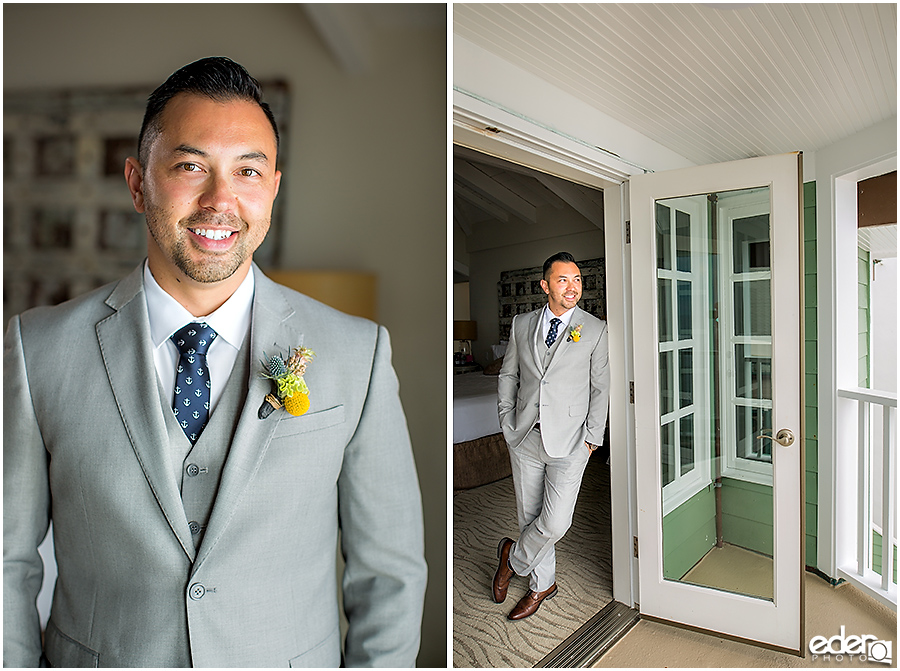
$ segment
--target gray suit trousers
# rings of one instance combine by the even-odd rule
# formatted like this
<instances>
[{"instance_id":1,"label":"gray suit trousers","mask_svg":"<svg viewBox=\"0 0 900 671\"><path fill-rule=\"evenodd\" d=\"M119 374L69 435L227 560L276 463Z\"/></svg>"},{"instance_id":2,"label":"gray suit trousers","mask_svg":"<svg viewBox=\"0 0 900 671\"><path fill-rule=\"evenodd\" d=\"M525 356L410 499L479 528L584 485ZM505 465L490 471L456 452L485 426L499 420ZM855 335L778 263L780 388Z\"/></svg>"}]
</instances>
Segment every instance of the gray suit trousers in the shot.
<instances>
[{"instance_id":1,"label":"gray suit trousers","mask_svg":"<svg viewBox=\"0 0 900 671\"><path fill-rule=\"evenodd\" d=\"M520 535L510 555L510 564L518 575L529 575L530 590L545 591L555 583L555 545L571 526L575 505L590 452L586 445L565 457L555 458L547 455L539 429L533 429L518 447L509 449L516 497Z\"/></svg>"}]
</instances>

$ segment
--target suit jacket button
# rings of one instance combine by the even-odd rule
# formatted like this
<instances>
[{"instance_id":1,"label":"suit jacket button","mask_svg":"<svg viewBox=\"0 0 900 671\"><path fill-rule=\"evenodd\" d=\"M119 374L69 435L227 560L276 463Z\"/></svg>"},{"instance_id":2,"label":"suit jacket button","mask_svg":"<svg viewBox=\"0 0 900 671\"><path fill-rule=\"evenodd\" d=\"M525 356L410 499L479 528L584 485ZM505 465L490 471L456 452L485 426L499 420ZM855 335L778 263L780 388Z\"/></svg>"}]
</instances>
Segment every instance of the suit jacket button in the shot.
<instances>
[{"instance_id":1,"label":"suit jacket button","mask_svg":"<svg viewBox=\"0 0 900 671\"><path fill-rule=\"evenodd\" d=\"M201 531L201 527L196 521L193 521L189 522L189 528L192 534L197 534Z\"/></svg>"},{"instance_id":2,"label":"suit jacket button","mask_svg":"<svg viewBox=\"0 0 900 671\"><path fill-rule=\"evenodd\" d=\"M196 464L191 464L187 466L186 472L188 476L193 477L199 474L200 470Z\"/></svg>"},{"instance_id":3,"label":"suit jacket button","mask_svg":"<svg viewBox=\"0 0 900 671\"><path fill-rule=\"evenodd\" d=\"M206 592L205 587L199 583L194 583L190 588L189 594L191 599L196 600L202 599Z\"/></svg>"}]
</instances>

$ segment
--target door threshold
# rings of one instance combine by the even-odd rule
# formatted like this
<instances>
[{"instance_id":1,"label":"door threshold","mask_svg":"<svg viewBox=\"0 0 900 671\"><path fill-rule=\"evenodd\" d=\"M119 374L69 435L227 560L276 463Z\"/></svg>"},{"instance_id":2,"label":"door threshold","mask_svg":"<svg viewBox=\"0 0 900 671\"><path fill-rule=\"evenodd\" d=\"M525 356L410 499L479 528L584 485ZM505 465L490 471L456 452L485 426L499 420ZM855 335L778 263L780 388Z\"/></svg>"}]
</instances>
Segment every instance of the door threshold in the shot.
<instances>
[{"instance_id":1,"label":"door threshold","mask_svg":"<svg viewBox=\"0 0 900 671\"><path fill-rule=\"evenodd\" d=\"M536 664L534 668L589 668L608 650L637 623L640 618L639 611L629 607L620 602L613 600Z\"/></svg>"}]
</instances>

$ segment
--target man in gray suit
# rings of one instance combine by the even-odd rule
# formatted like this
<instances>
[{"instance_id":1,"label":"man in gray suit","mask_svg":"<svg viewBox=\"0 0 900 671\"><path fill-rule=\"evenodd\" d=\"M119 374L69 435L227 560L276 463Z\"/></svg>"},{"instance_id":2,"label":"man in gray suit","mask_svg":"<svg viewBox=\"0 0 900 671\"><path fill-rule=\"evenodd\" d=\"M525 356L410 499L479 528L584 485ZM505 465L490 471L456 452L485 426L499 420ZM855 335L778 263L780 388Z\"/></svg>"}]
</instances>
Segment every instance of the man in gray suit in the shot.
<instances>
[{"instance_id":1,"label":"man in gray suit","mask_svg":"<svg viewBox=\"0 0 900 671\"><path fill-rule=\"evenodd\" d=\"M545 261L541 285L549 300L545 308L514 317L498 383L500 424L509 448L515 490L520 534L518 541L502 538L498 547L499 565L491 586L494 602L504 602L511 579L516 575L529 576L529 589L507 617L517 621L535 613L543 601L557 595L555 545L570 527L584 469L592 452L603 443L608 410L609 381L607 325L576 306L582 294L581 274L572 254L560 252Z\"/></svg>"},{"instance_id":2,"label":"man in gray suit","mask_svg":"<svg viewBox=\"0 0 900 671\"><path fill-rule=\"evenodd\" d=\"M370 322L347 316L268 280L251 260L265 236L279 185L277 127L254 78L231 60L212 57L181 68L150 97L139 142L139 159L128 158L124 173L136 211L146 214L149 258L123 280L56 307L30 310L10 320L4 348L4 666L137 666L262 667L413 666L417 655L426 575L420 495L386 330ZM52 610L43 641L35 601L43 576L38 548L52 519L58 571ZM336 575L338 541L344 558L343 605L350 627L341 646Z\"/></svg>"}]
</instances>

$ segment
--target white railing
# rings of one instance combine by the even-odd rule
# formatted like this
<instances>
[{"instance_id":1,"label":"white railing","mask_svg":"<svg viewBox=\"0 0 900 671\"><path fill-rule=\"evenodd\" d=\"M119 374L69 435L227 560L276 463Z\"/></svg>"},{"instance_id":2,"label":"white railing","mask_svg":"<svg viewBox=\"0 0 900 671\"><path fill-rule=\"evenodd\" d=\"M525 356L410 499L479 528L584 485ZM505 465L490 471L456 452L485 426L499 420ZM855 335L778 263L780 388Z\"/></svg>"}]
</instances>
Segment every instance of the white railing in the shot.
<instances>
[{"instance_id":1,"label":"white railing","mask_svg":"<svg viewBox=\"0 0 900 671\"><path fill-rule=\"evenodd\" d=\"M856 514L856 567L846 565L838 567L842 577L881 601L889 603L896 609L897 589L893 581L894 560L893 551L897 541L894 533L896 508L896 459L895 422L898 394L861 388L837 390L838 397L858 402L857 441L858 458L856 490L857 505ZM881 487L881 576L874 571L873 552L873 530L877 528L873 521L874 504L873 487L879 476ZM882 410L881 434L881 459L879 465L874 450L877 427L872 426L873 408L879 406ZM880 466L880 473L873 467L876 463Z\"/></svg>"}]
</instances>

